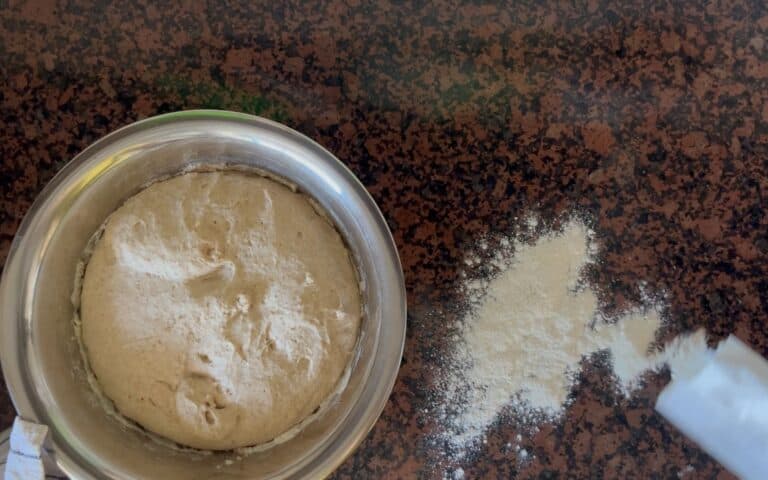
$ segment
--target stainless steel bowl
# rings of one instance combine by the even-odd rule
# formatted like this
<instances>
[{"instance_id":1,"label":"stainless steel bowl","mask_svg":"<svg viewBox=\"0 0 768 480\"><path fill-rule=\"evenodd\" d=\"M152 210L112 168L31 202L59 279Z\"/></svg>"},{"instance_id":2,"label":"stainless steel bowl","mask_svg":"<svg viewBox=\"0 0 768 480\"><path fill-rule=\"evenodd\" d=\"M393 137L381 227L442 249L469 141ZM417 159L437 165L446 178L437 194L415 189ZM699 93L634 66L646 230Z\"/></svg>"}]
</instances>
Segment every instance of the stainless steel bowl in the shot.
<instances>
[{"instance_id":1,"label":"stainless steel bowl","mask_svg":"<svg viewBox=\"0 0 768 480\"><path fill-rule=\"evenodd\" d=\"M11 247L0 286L0 360L13 401L21 417L50 426L57 463L71 478L161 479L286 478L316 478L328 475L354 450L377 420L393 387L403 350L406 321L406 300L401 268L393 241L380 211L359 181L333 155L303 135L277 123L248 115L219 111L189 111L158 116L132 124L101 139L77 156L46 186L23 221ZM364 284L363 295L366 312L361 329L358 354L353 361L349 384L328 410L293 439L262 452L239 458L234 453L206 455L178 452L147 439L146 435L123 428L105 413L88 386L73 335L71 295L76 264L90 236L123 201L153 179L181 171L192 164L213 164L254 166L289 180L315 199L332 218L355 256Z\"/></svg>"}]
</instances>

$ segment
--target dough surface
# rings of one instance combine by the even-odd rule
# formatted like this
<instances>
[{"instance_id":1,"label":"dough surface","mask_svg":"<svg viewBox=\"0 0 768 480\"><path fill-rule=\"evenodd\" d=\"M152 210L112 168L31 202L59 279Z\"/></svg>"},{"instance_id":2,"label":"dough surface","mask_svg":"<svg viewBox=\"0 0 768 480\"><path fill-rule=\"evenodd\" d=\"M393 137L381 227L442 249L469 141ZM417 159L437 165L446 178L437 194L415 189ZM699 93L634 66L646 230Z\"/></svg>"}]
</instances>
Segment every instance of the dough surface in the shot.
<instances>
[{"instance_id":1,"label":"dough surface","mask_svg":"<svg viewBox=\"0 0 768 480\"><path fill-rule=\"evenodd\" d=\"M91 367L105 395L114 402L119 412L152 432L193 448L220 450L261 444L272 440L306 418L337 388L355 347L362 315L359 285L349 253L337 231L312 206L307 198L270 179L238 172L188 173L153 184L130 199L108 219L101 239L96 244L85 271L81 299L82 342Z\"/></svg>"}]
</instances>

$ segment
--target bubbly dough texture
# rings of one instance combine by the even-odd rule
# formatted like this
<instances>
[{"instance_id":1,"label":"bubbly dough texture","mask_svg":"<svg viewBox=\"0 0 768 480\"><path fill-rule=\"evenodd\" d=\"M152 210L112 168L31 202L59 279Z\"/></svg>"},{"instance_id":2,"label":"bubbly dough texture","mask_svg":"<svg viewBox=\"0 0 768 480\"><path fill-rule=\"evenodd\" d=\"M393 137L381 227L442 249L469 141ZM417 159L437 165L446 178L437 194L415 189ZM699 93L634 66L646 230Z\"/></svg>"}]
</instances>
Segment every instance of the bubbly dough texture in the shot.
<instances>
[{"instance_id":1,"label":"bubbly dough texture","mask_svg":"<svg viewBox=\"0 0 768 480\"><path fill-rule=\"evenodd\" d=\"M362 314L359 286L350 256L338 232L314 209L307 198L270 179L237 172L186 173L154 184L131 198L110 217L86 267L81 298L82 341L92 369L105 395L114 402L119 412L149 430L190 447L218 450L255 445L270 441L308 416L336 389L355 348Z\"/></svg>"}]
</instances>

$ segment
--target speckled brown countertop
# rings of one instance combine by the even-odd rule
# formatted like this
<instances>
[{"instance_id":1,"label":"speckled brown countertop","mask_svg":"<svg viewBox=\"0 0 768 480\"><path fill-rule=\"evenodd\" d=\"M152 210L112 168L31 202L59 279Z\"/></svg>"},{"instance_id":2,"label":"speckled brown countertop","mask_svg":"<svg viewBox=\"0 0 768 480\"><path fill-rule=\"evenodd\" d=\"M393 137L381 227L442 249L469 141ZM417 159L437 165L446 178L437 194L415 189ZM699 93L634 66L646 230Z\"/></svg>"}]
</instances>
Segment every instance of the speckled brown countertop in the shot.
<instances>
[{"instance_id":1,"label":"speckled brown countertop","mask_svg":"<svg viewBox=\"0 0 768 480\"><path fill-rule=\"evenodd\" d=\"M37 193L64 163L98 137L136 120L162 112L202 107L238 110L278 119L322 143L356 173L380 205L398 243L409 294L409 332L399 380L382 417L363 444L336 473L338 478L441 478L461 466L467 478L673 478L731 478L717 464L653 412L652 405L669 374L650 376L646 387L630 401L615 393L599 360L588 364L564 419L522 440L534 460L520 465L506 444L516 431L512 421L493 427L483 448L460 463L446 465L438 447L425 440L440 424L427 410L438 386L432 382L447 344L443 327L453 320L463 255L481 237L515 232L515 216L533 209L549 220L574 209L591 217L604 253L592 277L608 310L637 304L641 285L667 294L669 324L661 338L702 325L718 339L732 332L768 356L768 9L758 1L675 1L610 3L593 0L467 4L442 1L416 8L409 2L373 5L354 0L255 3L191 2L172 7L146 1L101 8L85 2L0 1L0 261L4 260L18 224ZM10 425L13 411L4 389L0 389L0 428Z\"/></svg>"}]
</instances>

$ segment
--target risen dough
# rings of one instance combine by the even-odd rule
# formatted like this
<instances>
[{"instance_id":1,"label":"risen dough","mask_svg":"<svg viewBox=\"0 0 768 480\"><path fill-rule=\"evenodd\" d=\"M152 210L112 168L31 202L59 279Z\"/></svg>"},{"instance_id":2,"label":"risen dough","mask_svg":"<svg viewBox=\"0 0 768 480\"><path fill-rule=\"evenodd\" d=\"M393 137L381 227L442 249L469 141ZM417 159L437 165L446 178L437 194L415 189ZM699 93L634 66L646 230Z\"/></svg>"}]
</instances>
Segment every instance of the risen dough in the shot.
<instances>
[{"instance_id":1,"label":"risen dough","mask_svg":"<svg viewBox=\"0 0 768 480\"><path fill-rule=\"evenodd\" d=\"M188 446L204 449L228 449L268 442L310 415L337 386L355 347L361 316L359 285L347 250L336 230L314 210L307 198L270 179L234 172L189 173L154 184L128 200L109 219L86 268L81 299L82 341L91 366L104 393L114 402L119 412L151 431Z\"/></svg>"}]
</instances>

